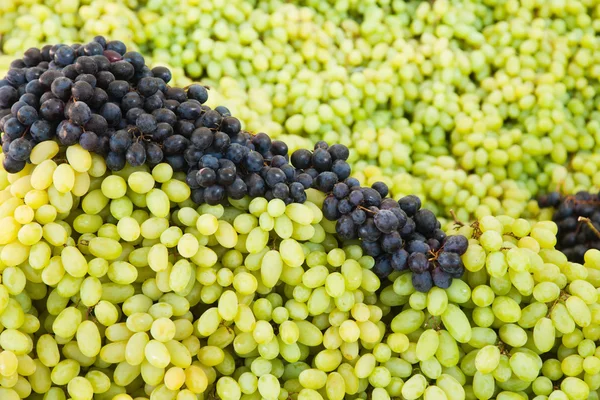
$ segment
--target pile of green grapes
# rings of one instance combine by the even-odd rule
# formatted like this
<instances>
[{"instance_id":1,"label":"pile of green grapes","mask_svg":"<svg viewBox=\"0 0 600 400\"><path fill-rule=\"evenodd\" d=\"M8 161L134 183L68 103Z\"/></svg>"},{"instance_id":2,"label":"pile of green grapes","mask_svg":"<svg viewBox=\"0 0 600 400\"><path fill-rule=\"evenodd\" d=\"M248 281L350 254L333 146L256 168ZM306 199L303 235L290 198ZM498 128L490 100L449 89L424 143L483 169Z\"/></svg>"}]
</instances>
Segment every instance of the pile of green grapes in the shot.
<instances>
[{"instance_id":1,"label":"pile of green grapes","mask_svg":"<svg viewBox=\"0 0 600 400\"><path fill-rule=\"evenodd\" d=\"M396 198L408 193L420 194L428 206L449 219L451 208L464 220L490 215L535 216L539 209L523 200L544 192L560 189L566 193L597 189L600 182L599 134L599 12L595 2L584 0L563 0L534 2L465 0L407 1L331 1L305 0L300 2L237 0L126 1L74 0L31 1L7 0L0 5L0 31L2 51L12 55L45 43L87 41L99 34L127 39L155 63L172 67L175 82L184 86L195 80L212 86L214 105L226 103L251 131L265 130L274 136L284 135L291 148L306 147L306 140L345 144L350 147L355 176L367 185L379 180L387 182ZM436 181L440 172L445 182Z\"/></svg>"},{"instance_id":2,"label":"pile of green grapes","mask_svg":"<svg viewBox=\"0 0 600 400\"><path fill-rule=\"evenodd\" d=\"M415 399L583 400L600 398L600 302L600 250L588 250L584 264L571 263L555 247L557 226L548 220L534 223L508 216L484 217L469 225L457 221L446 233L466 235L470 243L461 260L468 272L445 289L435 287L426 293L414 290L411 271L395 272L381 280L373 271L374 259L364 254L358 241L342 242L336 235L335 222L324 220L321 208L326 194L309 188L307 202L286 205L280 199L229 199L230 205L195 205L182 172L175 172L167 163L108 172L103 158L74 145L63 152L53 140L36 145L24 170L13 174L0 170L0 331L0 398L8 400L144 400L270 400Z\"/></svg>"}]
</instances>

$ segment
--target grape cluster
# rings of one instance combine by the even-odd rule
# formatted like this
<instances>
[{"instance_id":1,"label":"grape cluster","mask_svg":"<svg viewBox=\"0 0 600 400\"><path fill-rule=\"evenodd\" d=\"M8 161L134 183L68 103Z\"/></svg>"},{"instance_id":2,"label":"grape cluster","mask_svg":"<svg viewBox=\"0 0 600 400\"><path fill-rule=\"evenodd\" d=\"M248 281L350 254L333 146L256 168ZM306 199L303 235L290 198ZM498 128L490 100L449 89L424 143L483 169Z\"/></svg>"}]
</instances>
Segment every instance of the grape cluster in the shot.
<instances>
[{"instance_id":1,"label":"grape cluster","mask_svg":"<svg viewBox=\"0 0 600 400\"><path fill-rule=\"evenodd\" d=\"M538 198L539 207L555 209L551 219L558 225L557 239L557 243L556 247L562 251L570 261L575 262L582 263L586 252L590 249L600 249L600 196L596 193L590 193L586 191L580 191L573 195L562 195L558 192L551 192Z\"/></svg>"},{"instance_id":2,"label":"grape cluster","mask_svg":"<svg viewBox=\"0 0 600 400\"><path fill-rule=\"evenodd\" d=\"M323 203L324 216L331 221L336 221L336 234L343 240L359 239L364 252L376 259L374 270L381 279L385 278L395 271L412 270L413 285L420 291L428 292L434 285L444 289L449 287L453 278L461 278L464 272L464 267L460 256L467 250L468 242L464 236L458 235L447 237L435 215L429 210L421 208L421 201L418 196L410 195L406 196L397 201L388 197L388 187L381 182L376 182L370 187L361 187L356 179L349 178L342 182L335 183Z\"/></svg>"}]
</instances>

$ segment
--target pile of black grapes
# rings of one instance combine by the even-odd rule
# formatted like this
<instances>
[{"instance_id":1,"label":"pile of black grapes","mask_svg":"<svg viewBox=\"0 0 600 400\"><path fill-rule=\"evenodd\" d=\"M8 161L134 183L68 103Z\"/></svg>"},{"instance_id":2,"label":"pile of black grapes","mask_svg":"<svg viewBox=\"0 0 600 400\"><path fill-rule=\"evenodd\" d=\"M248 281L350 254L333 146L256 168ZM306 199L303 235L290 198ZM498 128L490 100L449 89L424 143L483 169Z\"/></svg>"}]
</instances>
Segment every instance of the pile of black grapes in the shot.
<instances>
[{"instance_id":1,"label":"pile of black grapes","mask_svg":"<svg viewBox=\"0 0 600 400\"><path fill-rule=\"evenodd\" d=\"M288 203L306 201L306 188L314 187L327 189L350 174L350 167L347 162L348 148L334 144L330 149L323 142L313 153L306 151L293 155L295 167L290 164L287 144L272 139L264 133L254 135L242 130L240 122L223 105L212 109L204 104L208 98L207 88L196 83L184 89L168 86L172 73L165 67L148 68L141 54L131 51L120 41L108 41L102 37L97 37L87 44L45 46L41 49L33 48L26 51L22 59L14 60L5 78L0 81L0 125L5 170L14 173L23 169L35 144L53 139L65 146L80 144L84 149L103 155L109 170L119 171L127 164L138 166L146 163L151 167L161 162L169 163L175 170L187 173L186 181L193 191L192 199L197 203L219 204L228 198L240 199L247 195L251 197L279 198Z\"/></svg>"},{"instance_id":2,"label":"pile of black grapes","mask_svg":"<svg viewBox=\"0 0 600 400\"><path fill-rule=\"evenodd\" d=\"M361 239L364 252L376 258L375 272L384 278L394 271L412 270L415 289L426 292L434 285L445 288L465 271L459 256L466 251L467 239L461 236L446 237L433 213L421 208L420 198L410 195L398 201L388 198L388 187L380 181L367 189L351 176L348 147L338 144L316 143L313 150L299 149L289 156L285 142L273 140L265 133L252 134L242 129L240 121L223 105L212 109L206 105L209 90L198 83L184 88L170 87L171 73L166 67L148 68L141 53L129 51L121 41L108 41L99 35L91 43L70 45L60 44L28 49L21 59L14 60L5 78L0 81L0 127L5 170L12 173L20 172L28 161L33 145L52 139L64 146L77 145L103 156L109 169L116 172L127 166L156 165L165 161L176 171L186 173L186 182L192 190L192 200L197 203L219 204L249 196L283 200L286 204L307 201L306 189L313 188L328 194L323 207L326 218L337 221L336 230L342 240Z\"/></svg>"},{"instance_id":3,"label":"pile of black grapes","mask_svg":"<svg viewBox=\"0 0 600 400\"><path fill-rule=\"evenodd\" d=\"M590 249L600 249L600 194L593 194L585 191L581 191L573 195L562 195L557 192L551 192L538 198L538 203L540 207L545 208L551 207L555 209L552 219L558 225L557 243L556 247L565 254L571 262L583 263L586 251Z\"/></svg>"}]
</instances>

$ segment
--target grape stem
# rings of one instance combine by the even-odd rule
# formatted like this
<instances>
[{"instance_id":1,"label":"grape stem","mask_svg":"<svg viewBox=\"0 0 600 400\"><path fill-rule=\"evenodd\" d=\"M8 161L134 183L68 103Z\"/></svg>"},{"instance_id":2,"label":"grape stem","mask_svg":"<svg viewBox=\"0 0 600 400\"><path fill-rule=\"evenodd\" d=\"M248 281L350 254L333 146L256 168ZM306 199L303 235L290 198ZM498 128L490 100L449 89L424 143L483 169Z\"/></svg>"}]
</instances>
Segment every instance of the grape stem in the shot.
<instances>
[{"instance_id":1,"label":"grape stem","mask_svg":"<svg viewBox=\"0 0 600 400\"><path fill-rule=\"evenodd\" d=\"M356 207L366 212L373 213L371 214L376 214L376 212L369 209L363 206L360 205Z\"/></svg>"},{"instance_id":2,"label":"grape stem","mask_svg":"<svg viewBox=\"0 0 600 400\"><path fill-rule=\"evenodd\" d=\"M580 216L578 219L579 222L583 222L587 224L588 226L594 233L599 239L600 237L600 231L594 226L592 222L589 218Z\"/></svg>"},{"instance_id":3,"label":"grape stem","mask_svg":"<svg viewBox=\"0 0 600 400\"><path fill-rule=\"evenodd\" d=\"M457 218L457 217L453 209L450 209L449 212L451 215L454 221L455 225L457 225L461 227L465 226L465 224Z\"/></svg>"}]
</instances>

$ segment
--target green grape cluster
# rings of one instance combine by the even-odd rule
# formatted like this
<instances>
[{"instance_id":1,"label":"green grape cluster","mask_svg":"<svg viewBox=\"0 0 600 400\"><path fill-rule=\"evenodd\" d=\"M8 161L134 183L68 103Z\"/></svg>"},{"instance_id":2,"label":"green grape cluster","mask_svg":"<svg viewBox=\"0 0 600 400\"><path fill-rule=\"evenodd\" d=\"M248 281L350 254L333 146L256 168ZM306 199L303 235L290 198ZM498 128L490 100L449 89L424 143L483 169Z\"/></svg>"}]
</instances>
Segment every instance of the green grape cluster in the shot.
<instances>
[{"instance_id":1,"label":"green grape cluster","mask_svg":"<svg viewBox=\"0 0 600 400\"><path fill-rule=\"evenodd\" d=\"M447 291L435 288L426 294L414 291L410 277L401 274L381 295L382 302L402 306L403 310L391 322L392 331L406 336L406 356L401 355L410 365L419 363L421 377L412 376L410 380L416 379L413 393L402 394L406 398L426 397L427 383L431 384L443 374L453 376L459 383L455 398L498 399L580 399L597 398L600 385L600 351L596 351L596 344L600 336L600 318L598 302L600 251L591 249L586 255L584 265L569 262L563 254L555 249L557 226L552 222L544 221L531 224L527 221L506 216L495 217L487 216L469 226L458 226L456 231L471 238L469 247L462 260L468 273L463 280L455 280Z\"/></svg>"},{"instance_id":2,"label":"green grape cluster","mask_svg":"<svg viewBox=\"0 0 600 400\"><path fill-rule=\"evenodd\" d=\"M4 228L0 234L1 283L0 288L0 393L3 399L127 399L137 398L189 400L214 395L227 399L286 398L292 393L297 398L313 398L319 390L334 400L366 390L370 363L366 363L361 383L350 360L359 358L359 339L366 349L375 347L385 335L384 310L377 304L378 277L370 270L375 262L357 244L338 248L334 223L324 220L320 207L325 195L311 189L308 202L285 205L280 199L230 200L231 206L194 206L185 180L166 163L153 167L127 167L118 173L108 174L104 160L74 144L63 155L54 141L37 144L25 169L17 174L0 173L1 194L0 217ZM385 388L385 375L372 381Z\"/></svg>"}]
</instances>

